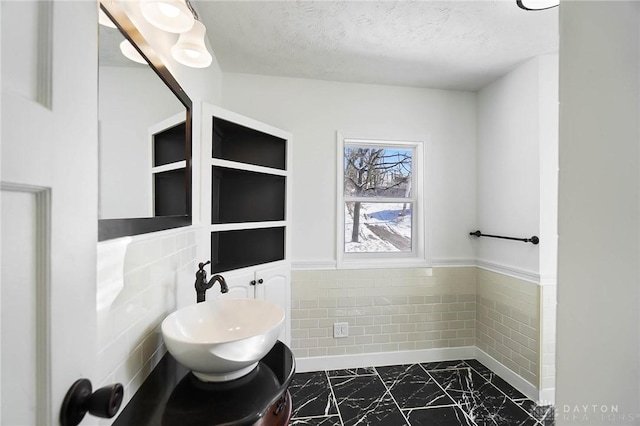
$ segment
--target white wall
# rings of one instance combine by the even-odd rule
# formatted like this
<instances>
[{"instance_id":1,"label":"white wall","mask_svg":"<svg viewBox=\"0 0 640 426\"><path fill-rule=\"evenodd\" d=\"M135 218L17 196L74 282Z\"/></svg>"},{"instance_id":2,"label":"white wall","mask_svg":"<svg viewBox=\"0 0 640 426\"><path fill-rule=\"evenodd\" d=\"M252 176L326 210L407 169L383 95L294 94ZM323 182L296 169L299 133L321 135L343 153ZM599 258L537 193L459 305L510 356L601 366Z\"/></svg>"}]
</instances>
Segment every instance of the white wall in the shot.
<instances>
[{"instance_id":1,"label":"white wall","mask_svg":"<svg viewBox=\"0 0 640 426\"><path fill-rule=\"evenodd\" d=\"M292 251L294 263L336 263L336 130L366 137L427 139L427 205L431 236L431 253L435 263L467 263L474 257L468 232L475 227L475 93L333 82L223 73L223 107L293 133L293 234Z\"/></svg>"},{"instance_id":2,"label":"white wall","mask_svg":"<svg viewBox=\"0 0 640 426\"><path fill-rule=\"evenodd\" d=\"M541 259L544 259L546 273L555 273L553 266L556 242L555 213L557 162L557 127L554 134L554 121L557 122L557 55L549 55L531 59L500 79L481 90L478 96L477 202L478 210L478 226L484 233L527 238L537 234L542 242L537 245L486 238L475 240L479 262L486 264L504 266L531 274L536 280L541 270Z\"/></svg>"},{"instance_id":3,"label":"white wall","mask_svg":"<svg viewBox=\"0 0 640 426\"><path fill-rule=\"evenodd\" d=\"M539 247L539 268L541 284L555 284L557 273L557 245L558 223L558 156L559 134L558 124L559 120L559 54L550 54L538 57L538 105L540 196L539 203L539 236L541 240Z\"/></svg>"},{"instance_id":4,"label":"white wall","mask_svg":"<svg viewBox=\"0 0 640 426\"><path fill-rule=\"evenodd\" d=\"M555 298L557 243L558 124L558 54L548 54L531 59L480 91L478 97L478 160L477 199L479 228L486 233L526 238L536 235L540 238L540 245L486 238L475 240L478 266L518 277L546 287L536 290L537 301L535 354L538 359L519 374L525 377L532 371L540 391L538 399L548 402L554 400L555 348ZM502 355L486 348L490 354L517 372L524 366L501 360ZM482 333L479 333L478 346L485 345ZM517 307L519 299L511 299L511 306ZM478 292L481 298L486 297L479 285Z\"/></svg>"},{"instance_id":5,"label":"white wall","mask_svg":"<svg viewBox=\"0 0 640 426\"><path fill-rule=\"evenodd\" d=\"M560 143L557 368L557 425L640 424L640 323L638 315L640 288L640 249L639 122L640 2L574 2L561 2L560 21ZM604 410L611 411L617 409L612 418L601 415Z\"/></svg>"},{"instance_id":6,"label":"white wall","mask_svg":"<svg viewBox=\"0 0 640 426\"><path fill-rule=\"evenodd\" d=\"M152 162L152 141L150 135L150 129L162 121L182 111L184 121L184 106L157 76L150 67L124 67L100 66L99 71L99 210L98 214L101 219L148 217L153 215L152 178L151 172Z\"/></svg>"}]
</instances>

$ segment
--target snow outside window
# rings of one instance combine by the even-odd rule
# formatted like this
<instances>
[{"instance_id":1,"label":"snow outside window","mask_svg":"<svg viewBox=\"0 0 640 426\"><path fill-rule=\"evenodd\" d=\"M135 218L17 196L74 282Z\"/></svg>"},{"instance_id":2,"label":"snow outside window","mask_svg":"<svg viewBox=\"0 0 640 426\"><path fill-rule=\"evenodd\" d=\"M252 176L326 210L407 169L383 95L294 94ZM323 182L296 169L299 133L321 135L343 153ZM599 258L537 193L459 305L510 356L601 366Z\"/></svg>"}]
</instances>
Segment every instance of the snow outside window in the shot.
<instances>
[{"instance_id":1,"label":"snow outside window","mask_svg":"<svg viewBox=\"0 0 640 426\"><path fill-rule=\"evenodd\" d=\"M339 230L338 235L339 264L345 266L354 261L361 264L375 260L381 266L401 266L403 261L421 261L424 265L424 244L421 206L422 200L422 150L422 142L381 141L358 139L339 139L340 164L339 193Z\"/></svg>"}]
</instances>

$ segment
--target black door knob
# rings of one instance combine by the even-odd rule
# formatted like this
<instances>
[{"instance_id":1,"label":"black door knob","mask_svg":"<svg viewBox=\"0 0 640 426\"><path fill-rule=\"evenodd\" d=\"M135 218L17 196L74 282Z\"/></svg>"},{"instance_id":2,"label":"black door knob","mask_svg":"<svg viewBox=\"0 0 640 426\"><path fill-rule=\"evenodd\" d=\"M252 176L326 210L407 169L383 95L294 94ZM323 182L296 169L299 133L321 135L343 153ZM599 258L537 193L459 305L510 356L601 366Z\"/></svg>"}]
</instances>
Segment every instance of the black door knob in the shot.
<instances>
[{"instance_id":1,"label":"black door knob","mask_svg":"<svg viewBox=\"0 0 640 426\"><path fill-rule=\"evenodd\" d=\"M92 393L92 387L91 382L87 379L78 379L71 387L64 398L60 414L60 420L61 426L76 426L81 422L87 412L95 416L105 418L112 418L118 411L122 402L124 394L123 386L119 383L103 387Z\"/></svg>"}]
</instances>

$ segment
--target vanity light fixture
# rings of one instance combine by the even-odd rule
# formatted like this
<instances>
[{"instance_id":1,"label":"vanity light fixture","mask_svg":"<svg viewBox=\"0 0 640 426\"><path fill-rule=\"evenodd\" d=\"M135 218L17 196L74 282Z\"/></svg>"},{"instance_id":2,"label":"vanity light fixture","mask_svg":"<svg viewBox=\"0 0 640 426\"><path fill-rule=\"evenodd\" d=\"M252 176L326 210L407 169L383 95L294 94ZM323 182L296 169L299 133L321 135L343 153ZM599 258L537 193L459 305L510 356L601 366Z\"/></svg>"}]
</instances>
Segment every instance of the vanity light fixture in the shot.
<instances>
[{"instance_id":1,"label":"vanity light fixture","mask_svg":"<svg viewBox=\"0 0 640 426\"><path fill-rule=\"evenodd\" d=\"M206 27L199 20L197 14L189 0L141 0L140 6L143 16L153 25L165 31L180 34L178 41L171 49L171 54L176 61L184 65L195 68L207 68L212 62L212 57L205 44Z\"/></svg>"},{"instance_id":2,"label":"vanity light fixture","mask_svg":"<svg viewBox=\"0 0 640 426\"><path fill-rule=\"evenodd\" d=\"M153 25L165 31L173 33L182 33L188 31L192 28L194 21L194 17L191 9L187 4L185 0L141 0L140 5L142 14L147 21Z\"/></svg>"},{"instance_id":3,"label":"vanity light fixture","mask_svg":"<svg viewBox=\"0 0 640 426\"><path fill-rule=\"evenodd\" d=\"M151 24L167 32L180 34L177 42L171 49L171 54L176 61L186 66L197 68L207 68L212 62L212 57L205 44L206 27L199 20L196 12L188 0L141 0L139 4L143 17ZM147 60L126 40L120 44L120 49L123 55L132 61L147 65ZM99 11L99 23L106 26L117 28L100 8Z\"/></svg>"},{"instance_id":4,"label":"vanity light fixture","mask_svg":"<svg viewBox=\"0 0 640 426\"><path fill-rule=\"evenodd\" d=\"M146 60L136 49L129 41L125 39L125 40L120 43L120 50L123 55L127 58L133 61L144 65L148 65Z\"/></svg>"},{"instance_id":5,"label":"vanity light fixture","mask_svg":"<svg viewBox=\"0 0 640 426\"><path fill-rule=\"evenodd\" d=\"M206 68L212 63L212 57L205 45L205 36L206 28L199 20L195 20L194 24L191 30L181 34L177 43L172 47L171 52L175 60L184 65L195 68Z\"/></svg>"},{"instance_id":6,"label":"vanity light fixture","mask_svg":"<svg viewBox=\"0 0 640 426\"><path fill-rule=\"evenodd\" d=\"M516 0L517 5L521 8L525 10L533 11L550 9L559 5L559 0Z\"/></svg>"},{"instance_id":7,"label":"vanity light fixture","mask_svg":"<svg viewBox=\"0 0 640 426\"><path fill-rule=\"evenodd\" d=\"M106 27L113 28L117 28L116 26L111 20L104 12L101 8L98 7L98 23Z\"/></svg>"}]
</instances>

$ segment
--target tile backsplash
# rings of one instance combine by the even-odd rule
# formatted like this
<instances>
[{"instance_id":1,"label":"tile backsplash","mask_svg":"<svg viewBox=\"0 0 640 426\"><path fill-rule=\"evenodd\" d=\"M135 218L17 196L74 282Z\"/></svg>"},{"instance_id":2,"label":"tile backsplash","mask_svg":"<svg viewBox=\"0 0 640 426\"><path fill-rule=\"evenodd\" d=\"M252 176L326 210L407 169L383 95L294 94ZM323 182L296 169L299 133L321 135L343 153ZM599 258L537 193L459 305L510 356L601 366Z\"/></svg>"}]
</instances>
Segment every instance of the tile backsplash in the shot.
<instances>
[{"instance_id":1,"label":"tile backsplash","mask_svg":"<svg viewBox=\"0 0 640 426\"><path fill-rule=\"evenodd\" d=\"M97 311L98 327L98 374L96 387L116 382L122 383L125 388L125 405L165 353L160 328L161 321L176 308L180 292L192 288L194 274L196 270L196 244L195 231L190 228L186 230L175 230L135 237L130 237L99 243L98 249Z\"/></svg>"},{"instance_id":2,"label":"tile backsplash","mask_svg":"<svg viewBox=\"0 0 640 426\"><path fill-rule=\"evenodd\" d=\"M540 387L540 291L541 287L536 284L516 278L479 268L477 274L477 346L492 357L535 386Z\"/></svg>"},{"instance_id":3,"label":"tile backsplash","mask_svg":"<svg viewBox=\"0 0 640 426\"><path fill-rule=\"evenodd\" d=\"M475 345L475 267L465 268L429 268L350 270L300 270L292 272L292 350L297 357L310 357L468 346ZM349 338L333 338L333 326L334 322L347 322L349 326Z\"/></svg>"}]
</instances>

